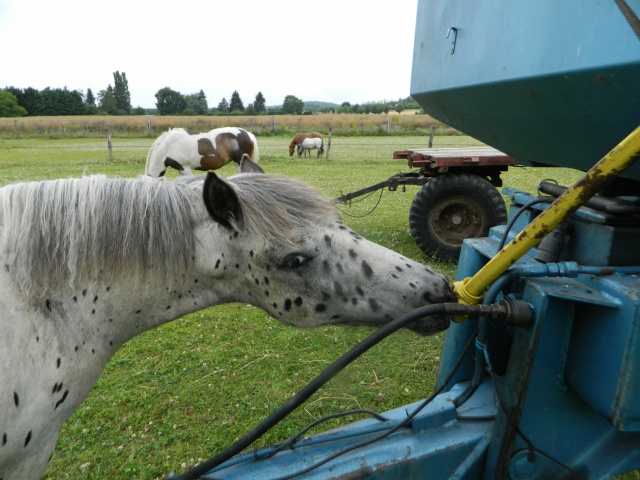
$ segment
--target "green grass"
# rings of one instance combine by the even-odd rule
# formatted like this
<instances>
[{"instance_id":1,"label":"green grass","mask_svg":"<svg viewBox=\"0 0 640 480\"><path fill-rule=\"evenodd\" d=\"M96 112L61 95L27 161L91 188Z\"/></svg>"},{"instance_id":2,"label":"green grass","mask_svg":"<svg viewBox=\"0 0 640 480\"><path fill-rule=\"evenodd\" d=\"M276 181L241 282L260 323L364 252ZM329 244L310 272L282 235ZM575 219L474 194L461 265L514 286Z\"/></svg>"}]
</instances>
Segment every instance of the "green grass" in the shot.
<instances>
[{"instance_id":1,"label":"green grass","mask_svg":"<svg viewBox=\"0 0 640 480\"><path fill-rule=\"evenodd\" d=\"M204 310L134 338L116 353L90 395L64 427L45 479L160 478L172 471L181 471L220 451L245 434L329 364L373 331L366 328L324 327L310 331L284 326L257 308L242 304L229 304ZM425 397L433 390L443 336L422 338L404 331L390 337L353 364L261 440L259 445L280 441L322 416L356 408L368 408L381 412ZM266 171L293 177L318 187L331 197L359 189L408 170L405 161L392 159L393 151L427 146L425 137L333 137L330 160L288 157L289 137L259 138L261 164ZM115 138L112 162L108 159L106 139L51 139L0 140L0 183L103 173L110 176L134 176L142 174L151 138ZM405 192L380 191L350 206L340 205L345 223L367 238L454 277L456 264L432 261L418 249L408 232L408 212L417 188L408 186ZM539 179L553 177L567 186L580 176L570 169L515 169L503 176L505 185L534 191ZM477 141L461 135L435 138L434 147L475 146ZM229 165L220 171L223 176L236 173Z\"/></svg>"}]
</instances>

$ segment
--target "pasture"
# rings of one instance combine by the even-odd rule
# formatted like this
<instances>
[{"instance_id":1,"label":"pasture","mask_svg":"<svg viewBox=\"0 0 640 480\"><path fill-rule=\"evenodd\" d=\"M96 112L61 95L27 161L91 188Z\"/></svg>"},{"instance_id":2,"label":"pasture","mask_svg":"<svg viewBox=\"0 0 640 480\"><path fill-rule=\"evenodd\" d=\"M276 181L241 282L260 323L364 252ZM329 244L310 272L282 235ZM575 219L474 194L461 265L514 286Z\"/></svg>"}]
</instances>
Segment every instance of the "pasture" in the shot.
<instances>
[{"instance_id":1,"label":"pasture","mask_svg":"<svg viewBox=\"0 0 640 480\"><path fill-rule=\"evenodd\" d=\"M125 344L113 358L90 395L63 428L46 479L161 478L173 471L180 472L220 451L245 434L339 356L372 332L369 328L327 327L311 330L298 330L280 323L262 311L246 304L229 304L204 310L139 336ZM375 347L317 393L309 401L259 441L259 445L281 441L324 415L360 408L381 412L425 397L433 390L443 336L421 337L403 330ZM404 161L391 159L395 150L426 147L426 137L333 137L330 159L288 157L289 136L259 137L260 165L268 172L288 176L318 187L332 198L381 181L396 173L408 170ZM106 140L93 138L27 139L0 139L0 186L11 182L96 174L129 177L143 174L147 152L154 138L118 138L113 138L113 160L108 160ZM431 261L417 248L408 232L408 210L418 187L406 186L406 192L379 191L349 206L339 205L345 223L366 238L453 277L456 265ZM566 186L579 178L579 173L563 169L515 168L504 176L504 184L533 192L540 179L553 177ZM473 138L458 136L435 136L434 147L478 146ZM217 172L224 176L234 175L235 168L230 164ZM173 171L166 173L169 178L178 175Z\"/></svg>"}]
</instances>

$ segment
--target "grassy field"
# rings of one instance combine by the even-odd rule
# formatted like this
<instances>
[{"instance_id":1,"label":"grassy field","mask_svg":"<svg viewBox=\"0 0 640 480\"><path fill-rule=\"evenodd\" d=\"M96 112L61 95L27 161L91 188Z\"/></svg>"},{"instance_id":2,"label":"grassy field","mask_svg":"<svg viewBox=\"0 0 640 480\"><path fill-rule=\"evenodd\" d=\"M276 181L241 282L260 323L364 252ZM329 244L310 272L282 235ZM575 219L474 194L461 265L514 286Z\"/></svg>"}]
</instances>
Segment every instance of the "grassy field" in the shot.
<instances>
[{"instance_id":1,"label":"grassy field","mask_svg":"<svg viewBox=\"0 0 640 480\"><path fill-rule=\"evenodd\" d=\"M257 308L243 304L230 304L204 310L139 336L124 345L109 364L91 394L64 427L46 479L160 478L172 471L180 472L220 451L245 434L339 356L372 332L366 328L324 327L314 330L300 330L281 324ZM421 338L409 332L397 333L359 359L260 441L260 445L280 441L322 416L356 408L367 408L381 412L425 397L433 390L443 336ZM392 159L394 150L427 146L425 137L333 137L330 160L289 158L287 149L290 137L259 137L261 164L267 172L287 175L318 187L331 198L381 181L396 173L407 171L406 162ZM0 186L11 182L102 173L111 176L134 176L142 174L151 138L113 138L113 160L108 160L106 140L93 138L15 139L0 139ZM418 187L407 187L405 192L380 191L350 206L341 206L344 221L361 235L454 277L456 264L434 262L419 250L408 233L408 210ZM567 185L579 176L570 170L515 168L504 176L505 185L534 191L539 180L552 177ZM434 147L472 146L479 142L464 136L436 136ZM220 171L223 176L236 173L229 165Z\"/></svg>"}]
</instances>

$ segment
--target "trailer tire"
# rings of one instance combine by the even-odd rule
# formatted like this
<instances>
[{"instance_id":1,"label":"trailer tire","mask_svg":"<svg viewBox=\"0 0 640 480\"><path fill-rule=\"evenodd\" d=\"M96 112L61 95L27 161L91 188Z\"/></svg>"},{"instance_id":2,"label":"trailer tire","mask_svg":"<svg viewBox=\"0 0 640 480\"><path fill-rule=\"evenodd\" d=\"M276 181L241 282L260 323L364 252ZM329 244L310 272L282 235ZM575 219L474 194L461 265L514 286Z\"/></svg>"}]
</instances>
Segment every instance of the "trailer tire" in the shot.
<instances>
[{"instance_id":1,"label":"trailer tire","mask_svg":"<svg viewBox=\"0 0 640 480\"><path fill-rule=\"evenodd\" d=\"M464 238L485 237L492 226L506 223L507 217L505 202L496 188L487 179L471 174L452 174L438 176L428 181L418 192L411 205L409 217L410 233L421 250L434 258L444 260L458 260Z\"/></svg>"}]
</instances>

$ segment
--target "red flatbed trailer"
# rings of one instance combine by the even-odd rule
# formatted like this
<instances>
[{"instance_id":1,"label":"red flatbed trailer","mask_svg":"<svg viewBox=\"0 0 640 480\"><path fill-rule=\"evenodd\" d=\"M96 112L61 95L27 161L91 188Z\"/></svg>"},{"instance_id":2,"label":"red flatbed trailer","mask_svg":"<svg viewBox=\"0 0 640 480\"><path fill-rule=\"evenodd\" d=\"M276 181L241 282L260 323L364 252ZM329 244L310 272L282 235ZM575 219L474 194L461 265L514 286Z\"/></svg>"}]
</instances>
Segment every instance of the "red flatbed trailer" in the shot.
<instances>
[{"instance_id":1,"label":"red flatbed trailer","mask_svg":"<svg viewBox=\"0 0 640 480\"><path fill-rule=\"evenodd\" d=\"M393 159L406 159L410 168L418 168L418 171L397 174L384 181L337 198L338 202L345 203L359 196L384 188L395 191L399 185L421 185L410 209L409 220L410 232L419 247L428 255L442 259L457 259L464 238L485 237L492 226L506 223L506 208L502 197L495 187L503 186L500 174L516 164L514 159L491 147L470 147L466 148L437 148L404 150L394 152Z\"/></svg>"}]
</instances>

